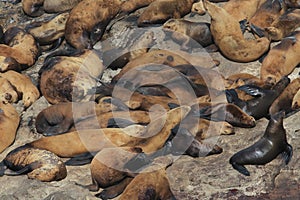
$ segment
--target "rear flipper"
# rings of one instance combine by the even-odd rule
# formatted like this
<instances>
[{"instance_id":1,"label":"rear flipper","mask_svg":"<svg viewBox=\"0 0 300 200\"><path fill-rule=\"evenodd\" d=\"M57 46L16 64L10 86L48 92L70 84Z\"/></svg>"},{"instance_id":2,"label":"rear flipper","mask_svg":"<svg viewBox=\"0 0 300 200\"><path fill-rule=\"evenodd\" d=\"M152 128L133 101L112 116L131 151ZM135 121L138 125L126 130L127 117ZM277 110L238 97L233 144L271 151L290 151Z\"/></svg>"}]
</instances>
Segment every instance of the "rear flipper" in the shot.
<instances>
[{"instance_id":1,"label":"rear flipper","mask_svg":"<svg viewBox=\"0 0 300 200\"><path fill-rule=\"evenodd\" d=\"M0 177L4 175L6 170L7 170L7 166L5 165L3 161L0 163Z\"/></svg>"},{"instance_id":2,"label":"rear flipper","mask_svg":"<svg viewBox=\"0 0 300 200\"><path fill-rule=\"evenodd\" d=\"M124 179L117 184L106 188L104 190L97 194L95 196L104 200L111 199L112 199L120 195L124 191L127 186L132 180L134 178L130 177L128 177Z\"/></svg>"},{"instance_id":3,"label":"rear flipper","mask_svg":"<svg viewBox=\"0 0 300 200\"><path fill-rule=\"evenodd\" d=\"M282 155L286 165L287 164L290 162L290 161L292 157L293 153L293 149L291 145L287 144L287 146L284 152L282 152Z\"/></svg>"},{"instance_id":4,"label":"rear flipper","mask_svg":"<svg viewBox=\"0 0 300 200\"><path fill-rule=\"evenodd\" d=\"M94 154L89 152L85 153L78 155L74 157L73 157L65 162L65 165L72 166L79 166L91 163L92 159L94 158Z\"/></svg>"},{"instance_id":5,"label":"rear flipper","mask_svg":"<svg viewBox=\"0 0 300 200\"><path fill-rule=\"evenodd\" d=\"M254 33L260 37L264 37L265 35L265 31L259 27L252 24L251 23L250 27L253 33Z\"/></svg>"},{"instance_id":6,"label":"rear flipper","mask_svg":"<svg viewBox=\"0 0 300 200\"><path fill-rule=\"evenodd\" d=\"M245 92L249 95L253 96L254 97L260 97L264 95L265 95L265 93L263 89L257 86L253 85L244 85L237 88L237 89L241 90Z\"/></svg>"},{"instance_id":7,"label":"rear flipper","mask_svg":"<svg viewBox=\"0 0 300 200\"><path fill-rule=\"evenodd\" d=\"M130 120L119 118L110 118L108 121L107 128L123 128L127 127L131 125L132 125L136 124Z\"/></svg>"},{"instance_id":8,"label":"rear flipper","mask_svg":"<svg viewBox=\"0 0 300 200\"><path fill-rule=\"evenodd\" d=\"M5 170L4 175L11 176L16 176L29 173L29 172L33 171L33 170L38 168L42 166L41 165L38 161L31 163L28 165L27 165L21 169L17 171L14 171L9 169Z\"/></svg>"},{"instance_id":9,"label":"rear flipper","mask_svg":"<svg viewBox=\"0 0 300 200\"><path fill-rule=\"evenodd\" d=\"M230 163L234 169L235 169L241 173L246 176L250 176L250 172L242 165L240 165L234 162L230 159Z\"/></svg>"}]
</instances>

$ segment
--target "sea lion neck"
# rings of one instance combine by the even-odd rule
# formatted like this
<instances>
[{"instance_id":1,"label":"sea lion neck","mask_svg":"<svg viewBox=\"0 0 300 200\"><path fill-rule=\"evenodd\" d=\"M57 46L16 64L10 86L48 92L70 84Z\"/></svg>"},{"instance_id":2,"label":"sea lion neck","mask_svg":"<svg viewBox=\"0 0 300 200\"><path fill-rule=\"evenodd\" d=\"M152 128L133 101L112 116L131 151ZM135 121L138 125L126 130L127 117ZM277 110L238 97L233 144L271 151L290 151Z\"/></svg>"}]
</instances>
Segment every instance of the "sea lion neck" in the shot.
<instances>
[{"instance_id":1,"label":"sea lion neck","mask_svg":"<svg viewBox=\"0 0 300 200\"><path fill-rule=\"evenodd\" d=\"M283 126L283 119L285 115L286 114L282 111L279 112L275 114L276 115L271 116L271 118L266 129L264 137L268 138L273 137L271 136L275 134L278 135L283 135L281 136L285 138L286 141L286 132Z\"/></svg>"}]
</instances>

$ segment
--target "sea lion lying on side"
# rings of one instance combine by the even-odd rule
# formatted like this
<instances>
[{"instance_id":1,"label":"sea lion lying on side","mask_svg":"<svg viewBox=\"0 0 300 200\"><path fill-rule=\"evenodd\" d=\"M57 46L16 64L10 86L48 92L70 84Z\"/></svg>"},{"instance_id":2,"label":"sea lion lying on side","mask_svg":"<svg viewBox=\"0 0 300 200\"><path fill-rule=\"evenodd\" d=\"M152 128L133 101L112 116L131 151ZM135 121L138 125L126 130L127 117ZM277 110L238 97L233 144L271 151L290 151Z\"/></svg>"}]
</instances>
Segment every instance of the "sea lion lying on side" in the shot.
<instances>
[{"instance_id":1,"label":"sea lion lying on side","mask_svg":"<svg viewBox=\"0 0 300 200\"><path fill-rule=\"evenodd\" d=\"M66 39L69 44L78 49L92 48L95 43L100 40L105 31L106 27L111 19L115 17L119 11L123 2L122 0L113 0L109 1L101 0L83 0L76 5L72 10L68 19L66 23L65 36Z\"/></svg>"},{"instance_id":2,"label":"sea lion lying on side","mask_svg":"<svg viewBox=\"0 0 300 200\"><path fill-rule=\"evenodd\" d=\"M238 152L231 157L229 162L233 167L235 169L246 176L250 176L250 172L243 165L264 165L270 162L274 159L281 153L286 164L288 164L292 157L293 150L291 145L287 143L286 132L283 125L284 112L280 112L270 117L272 118L269 121L268 125L262 138L257 141L256 143L249 147Z\"/></svg>"},{"instance_id":3,"label":"sea lion lying on side","mask_svg":"<svg viewBox=\"0 0 300 200\"><path fill-rule=\"evenodd\" d=\"M9 146L14 142L18 126L19 126L20 118L19 114L18 113L14 107L10 104L5 104L1 102L0 103L0 139L1 137L0 144L0 153L2 152Z\"/></svg>"},{"instance_id":4,"label":"sea lion lying on side","mask_svg":"<svg viewBox=\"0 0 300 200\"><path fill-rule=\"evenodd\" d=\"M14 176L28 173L27 174L28 178L35 179L46 182L54 181L58 181L64 179L67 175L67 170L62 160L54 154L48 151L35 148L27 147L26 145L17 148L8 153L8 154L0 164L0 175L14 175Z\"/></svg>"},{"instance_id":5,"label":"sea lion lying on side","mask_svg":"<svg viewBox=\"0 0 300 200\"><path fill-rule=\"evenodd\" d=\"M152 24L159 24L163 23L169 19L172 18L180 18L189 13L195 0L157 0L153 2L143 11L143 12L139 17L138 21L137 22L138 26L146 26Z\"/></svg>"},{"instance_id":6,"label":"sea lion lying on side","mask_svg":"<svg viewBox=\"0 0 300 200\"><path fill-rule=\"evenodd\" d=\"M256 60L264 54L269 48L270 41L265 37L257 39L251 40L246 40L243 35L242 31L240 27L239 21L232 16L224 9L212 3L205 1L205 5L208 13L211 17L211 25L210 29L214 39L215 44L219 47L220 50L228 59L239 62L250 62Z\"/></svg>"},{"instance_id":7,"label":"sea lion lying on side","mask_svg":"<svg viewBox=\"0 0 300 200\"><path fill-rule=\"evenodd\" d=\"M272 85L276 84L282 77L290 74L300 62L300 57L298 56L300 53L300 31L297 31L288 37L282 39L280 43L272 48L264 59L262 63L260 75L261 79L267 84Z\"/></svg>"},{"instance_id":8,"label":"sea lion lying on side","mask_svg":"<svg viewBox=\"0 0 300 200\"><path fill-rule=\"evenodd\" d=\"M3 72L11 69L12 70L20 71L25 69L33 65L35 62L38 56L39 52L39 48L37 44L37 43L32 35L27 33L22 29L18 27L14 27L7 29L5 33L3 38L4 42L4 44L0 44L0 56L7 58L11 57L13 59L18 63L21 65L3 65L2 63L0 71Z\"/></svg>"}]
</instances>

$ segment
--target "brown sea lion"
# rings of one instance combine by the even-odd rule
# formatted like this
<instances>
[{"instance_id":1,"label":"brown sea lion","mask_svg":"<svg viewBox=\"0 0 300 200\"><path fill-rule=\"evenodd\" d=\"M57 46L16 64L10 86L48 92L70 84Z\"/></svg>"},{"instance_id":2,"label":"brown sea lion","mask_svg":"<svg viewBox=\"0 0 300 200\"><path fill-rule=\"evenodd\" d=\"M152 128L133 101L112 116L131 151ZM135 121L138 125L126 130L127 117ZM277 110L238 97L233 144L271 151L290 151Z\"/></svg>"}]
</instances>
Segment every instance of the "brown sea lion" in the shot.
<instances>
[{"instance_id":1,"label":"brown sea lion","mask_svg":"<svg viewBox=\"0 0 300 200\"><path fill-rule=\"evenodd\" d=\"M22 0L22 6L24 13L32 17L42 16L40 15L44 14L43 3L44 5L44 0Z\"/></svg>"},{"instance_id":2,"label":"brown sea lion","mask_svg":"<svg viewBox=\"0 0 300 200\"><path fill-rule=\"evenodd\" d=\"M21 100L22 99L24 107L27 108L33 104L40 96L39 90L37 88L32 82L30 78L30 77L27 76L11 70L8 71L3 73L0 73L0 77L7 79L13 86L15 90L20 96Z\"/></svg>"},{"instance_id":3,"label":"brown sea lion","mask_svg":"<svg viewBox=\"0 0 300 200\"><path fill-rule=\"evenodd\" d=\"M283 77L279 82L270 89L268 90L258 87L254 85L246 85L238 87L237 89L241 90L254 97L254 98L247 101L243 101L237 97L233 90L228 90L226 91L227 97L228 102L234 104L238 106L245 112L249 115L253 116L255 119L259 119L263 117L268 117L269 113L269 109L272 104L275 100L285 89L288 85L289 85L290 81L288 77Z\"/></svg>"},{"instance_id":4,"label":"brown sea lion","mask_svg":"<svg viewBox=\"0 0 300 200\"><path fill-rule=\"evenodd\" d=\"M0 86L1 84L0 93L0 102L2 102L6 104L9 103L14 103L18 101L18 95L13 86L8 80L2 77L0 77Z\"/></svg>"},{"instance_id":5,"label":"brown sea lion","mask_svg":"<svg viewBox=\"0 0 300 200\"><path fill-rule=\"evenodd\" d=\"M292 157L293 149L292 151L292 145L288 144L286 136L286 132L283 125L284 112L279 112L272 116L264 133L263 137L251 146L238 152L231 157L229 162L233 167L235 169L246 176L250 176L250 172L243 165L264 165L270 162L274 159L280 154L282 154L286 165L287 165Z\"/></svg>"},{"instance_id":6,"label":"brown sea lion","mask_svg":"<svg viewBox=\"0 0 300 200\"><path fill-rule=\"evenodd\" d=\"M63 37L65 32L65 25L67 20L69 16L69 13L63 13L44 21L34 22L26 26L25 30L29 33L34 36L37 41L40 45L46 45L51 44Z\"/></svg>"},{"instance_id":7,"label":"brown sea lion","mask_svg":"<svg viewBox=\"0 0 300 200\"><path fill-rule=\"evenodd\" d=\"M67 170L62 160L54 154L48 151L35 148L30 148L25 145L17 148L8 153L7 155L1 163L1 169L0 173L3 175L16 175L27 174L28 178L35 179L46 182L54 181L58 181L64 179L67 175Z\"/></svg>"},{"instance_id":8,"label":"brown sea lion","mask_svg":"<svg viewBox=\"0 0 300 200\"><path fill-rule=\"evenodd\" d=\"M260 32L265 28L270 27L273 22L283 14L286 12L287 8L284 1L282 0L267 0L261 5L254 15L249 21L250 25L252 29L257 35L262 36L264 34Z\"/></svg>"},{"instance_id":9,"label":"brown sea lion","mask_svg":"<svg viewBox=\"0 0 300 200\"><path fill-rule=\"evenodd\" d=\"M125 13L129 13L134 11L140 8L150 5L153 2L157 0L128 0L124 2L121 8L121 12Z\"/></svg>"},{"instance_id":10,"label":"brown sea lion","mask_svg":"<svg viewBox=\"0 0 300 200\"><path fill-rule=\"evenodd\" d=\"M294 95L292 103L292 109L295 110L300 108L300 90L298 90L298 92Z\"/></svg>"},{"instance_id":11,"label":"brown sea lion","mask_svg":"<svg viewBox=\"0 0 300 200\"><path fill-rule=\"evenodd\" d=\"M194 14L204 15L206 13L206 9L204 7L203 0L200 0L194 3L193 4L191 9L191 13Z\"/></svg>"},{"instance_id":12,"label":"brown sea lion","mask_svg":"<svg viewBox=\"0 0 300 200\"><path fill-rule=\"evenodd\" d=\"M300 9L292 9L288 10L282 15L273 22L270 27L265 28L265 30L268 36L271 40L278 41L285 37L286 37L291 33L295 31L300 25Z\"/></svg>"},{"instance_id":13,"label":"brown sea lion","mask_svg":"<svg viewBox=\"0 0 300 200\"><path fill-rule=\"evenodd\" d=\"M300 8L300 1L298 0L284 0L284 1L287 6L287 7L292 8Z\"/></svg>"},{"instance_id":14,"label":"brown sea lion","mask_svg":"<svg viewBox=\"0 0 300 200\"><path fill-rule=\"evenodd\" d=\"M210 29L214 39L215 44L219 47L220 50L228 59L239 62L250 62L256 60L264 54L269 48L270 41L265 37L257 39L249 40L245 39L243 35L242 31L240 27L239 21L232 16L224 9L212 3L205 1L205 5L208 13L211 17L211 25Z\"/></svg>"},{"instance_id":15,"label":"brown sea lion","mask_svg":"<svg viewBox=\"0 0 300 200\"><path fill-rule=\"evenodd\" d=\"M123 1L121 0L113 0L109 1L101 0L83 0L76 5L72 10L68 19L66 23L65 36L67 42L77 49L91 48L96 42L100 40L105 31L106 27L112 18L116 16L120 9L121 5Z\"/></svg>"},{"instance_id":16,"label":"brown sea lion","mask_svg":"<svg viewBox=\"0 0 300 200\"><path fill-rule=\"evenodd\" d=\"M193 40L200 44L201 46L205 47L209 45L213 44L213 39L209 28L210 24L202 22L194 22L182 19L171 19L169 20L163 24L163 28L172 31L172 38L176 41L180 42L183 49L188 49L190 45L188 44L193 42ZM190 40L193 39L192 41Z\"/></svg>"},{"instance_id":17,"label":"brown sea lion","mask_svg":"<svg viewBox=\"0 0 300 200\"><path fill-rule=\"evenodd\" d=\"M147 26L151 24L159 24L163 23L169 19L172 18L180 18L189 13L195 0L157 0L153 2L143 11L143 12L139 17L138 21L137 22L138 26Z\"/></svg>"},{"instance_id":18,"label":"brown sea lion","mask_svg":"<svg viewBox=\"0 0 300 200\"><path fill-rule=\"evenodd\" d=\"M273 115L280 111L284 111L286 114L287 115L295 109L298 107L294 104L296 103L294 100L295 95L297 94L300 88L300 78L296 78L290 83L272 104L269 110L271 116L272 115Z\"/></svg>"},{"instance_id":19,"label":"brown sea lion","mask_svg":"<svg viewBox=\"0 0 300 200\"><path fill-rule=\"evenodd\" d=\"M39 53L39 48L34 38L31 34L26 33L23 29L17 27L13 27L8 29L7 29L4 35L4 43L6 44L0 44L0 56L9 57L10 57L16 60L21 66L15 66L19 68L16 68L12 70L14 70L19 71L25 69L34 64L36 60ZM9 70L6 68L1 68L1 72ZM2 67L8 66L6 65L2 65ZM11 69L13 68L11 66L10 69Z\"/></svg>"},{"instance_id":20,"label":"brown sea lion","mask_svg":"<svg viewBox=\"0 0 300 200\"><path fill-rule=\"evenodd\" d=\"M135 199L152 199L154 200L165 199L165 200L174 198L169 185L169 182L166 171L166 168L171 165L173 161L171 157L158 157L147 167L140 171L140 173L136 176L134 178L128 185L124 191L119 198L120 200Z\"/></svg>"},{"instance_id":21,"label":"brown sea lion","mask_svg":"<svg viewBox=\"0 0 300 200\"><path fill-rule=\"evenodd\" d=\"M262 63L260 75L261 79L267 84L272 85L276 84L282 77L290 74L300 62L299 53L300 55L300 31L296 31L290 36L282 39L280 43L272 48L264 59Z\"/></svg>"},{"instance_id":22,"label":"brown sea lion","mask_svg":"<svg viewBox=\"0 0 300 200\"><path fill-rule=\"evenodd\" d=\"M0 153L2 152L9 146L14 142L16 134L17 129L19 125L20 119L20 117L18 113L14 107L10 104L5 104L1 102L0 103L0 138L1 136L0 145Z\"/></svg>"},{"instance_id":23,"label":"brown sea lion","mask_svg":"<svg viewBox=\"0 0 300 200\"><path fill-rule=\"evenodd\" d=\"M97 78L103 73L104 67L97 51L95 50L82 50L78 54L69 56L56 56L46 59L46 60L41 70L40 88L42 93L45 97L50 103L55 104L59 102L70 102L89 101L94 94L89 90L95 86L97 82Z\"/></svg>"},{"instance_id":24,"label":"brown sea lion","mask_svg":"<svg viewBox=\"0 0 300 200\"><path fill-rule=\"evenodd\" d=\"M1 71L14 70L20 71L22 68L20 64L16 61L17 60L11 57L1 56L0 57L0 69Z\"/></svg>"},{"instance_id":25,"label":"brown sea lion","mask_svg":"<svg viewBox=\"0 0 300 200\"><path fill-rule=\"evenodd\" d=\"M78 4L78 3L82 1L83 0L44 0L43 9L44 7L45 12L50 13L55 13L64 12L70 10Z\"/></svg>"}]
</instances>

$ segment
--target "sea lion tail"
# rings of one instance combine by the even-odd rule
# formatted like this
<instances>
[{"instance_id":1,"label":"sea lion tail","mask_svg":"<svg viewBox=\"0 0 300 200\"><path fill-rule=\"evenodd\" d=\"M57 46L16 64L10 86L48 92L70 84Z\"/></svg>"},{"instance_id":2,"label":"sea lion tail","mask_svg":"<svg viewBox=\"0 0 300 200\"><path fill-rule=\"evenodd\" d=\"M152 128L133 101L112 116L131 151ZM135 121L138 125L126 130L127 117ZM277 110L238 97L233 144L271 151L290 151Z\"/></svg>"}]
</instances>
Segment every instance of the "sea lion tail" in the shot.
<instances>
[{"instance_id":1,"label":"sea lion tail","mask_svg":"<svg viewBox=\"0 0 300 200\"><path fill-rule=\"evenodd\" d=\"M0 165L0 177L4 175L5 173L5 171L7 168L3 160L2 162L1 160Z\"/></svg>"},{"instance_id":2,"label":"sea lion tail","mask_svg":"<svg viewBox=\"0 0 300 200\"><path fill-rule=\"evenodd\" d=\"M291 145L287 144L287 146L285 150L282 154L284 160L286 165L289 163L292 157L293 153L293 149Z\"/></svg>"},{"instance_id":3,"label":"sea lion tail","mask_svg":"<svg viewBox=\"0 0 300 200\"><path fill-rule=\"evenodd\" d=\"M240 165L234 161L234 157L231 157L229 162L235 170L236 170L242 174L246 176L250 176L250 173L245 166L241 165Z\"/></svg>"}]
</instances>

